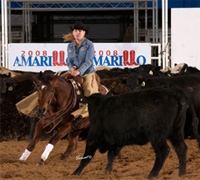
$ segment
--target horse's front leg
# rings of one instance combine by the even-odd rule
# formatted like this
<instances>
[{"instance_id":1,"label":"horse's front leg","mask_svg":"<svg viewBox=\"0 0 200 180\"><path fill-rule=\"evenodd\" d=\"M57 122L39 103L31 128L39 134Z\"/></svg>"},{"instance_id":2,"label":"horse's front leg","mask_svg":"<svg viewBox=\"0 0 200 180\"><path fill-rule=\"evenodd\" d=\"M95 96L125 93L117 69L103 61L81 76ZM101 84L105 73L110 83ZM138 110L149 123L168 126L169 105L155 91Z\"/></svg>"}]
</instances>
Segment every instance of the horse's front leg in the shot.
<instances>
[{"instance_id":1,"label":"horse's front leg","mask_svg":"<svg viewBox=\"0 0 200 180\"><path fill-rule=\"evenodd\" d=\"M50 140L43 153L41 157L41 159L39 163L39 165L42 165L46 160L48 157L50 153L53 149L56 143L67 134L70 132L71 128L71 124L73 123L70 122L65 123L67 124L61 125L61 129L60 127L57 132Z\"/></svg>"},{"instance_id":2,"label":"horse's front leg","mask_svg":"<svg viewBox=\"0 0 200 180\"><path fill-rule=\"evenodd\" d=\"M37 123L35 127L34 135L32 139L27 147L24 152L19 159L20 160L26 161L27 159L28 158L35 147L36 143L37 143L44 132L43 126L44 124L44 119L40 119Z\"/></svg>"}]
</instances>

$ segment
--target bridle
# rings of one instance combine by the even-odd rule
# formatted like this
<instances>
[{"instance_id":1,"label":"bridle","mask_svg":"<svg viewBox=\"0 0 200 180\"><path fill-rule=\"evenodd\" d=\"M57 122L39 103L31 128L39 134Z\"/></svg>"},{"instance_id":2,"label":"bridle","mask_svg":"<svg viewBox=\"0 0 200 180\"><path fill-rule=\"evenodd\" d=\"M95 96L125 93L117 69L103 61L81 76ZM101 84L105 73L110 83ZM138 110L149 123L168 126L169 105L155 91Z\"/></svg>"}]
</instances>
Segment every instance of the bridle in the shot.
<instances>
[{"instance_id":1,"label":"bridle","mask_svg":"<svg viewBox=\"0 0 200 180\"><path fill-rule=\"evenodd\" d=\"M52 101L54 96L55 96L55 89L56 88L52 87L51 92L52 93L49 101L48 102L48 103L45 109L46 109L44 113L44 117L46 112L47 112L48 108Z\"/></svg>"}]
</instances>

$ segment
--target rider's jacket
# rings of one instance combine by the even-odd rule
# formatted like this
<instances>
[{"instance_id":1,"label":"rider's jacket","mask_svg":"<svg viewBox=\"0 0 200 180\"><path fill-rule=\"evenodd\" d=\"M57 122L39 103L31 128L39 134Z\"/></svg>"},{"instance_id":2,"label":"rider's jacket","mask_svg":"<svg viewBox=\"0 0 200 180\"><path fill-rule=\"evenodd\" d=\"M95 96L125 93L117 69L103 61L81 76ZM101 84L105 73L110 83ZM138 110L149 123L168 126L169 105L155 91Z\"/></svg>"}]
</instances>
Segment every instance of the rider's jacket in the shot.
<instances>
[{"instance_id":1,"label":"rider's jacket","mask_svg":"<svg viewBox=\"0 0 200 180\"><path fill-rule=\"evenodd\" d=\"M67 48L68 56L68 64L69 70L74 66L76 66L78 68L76 69L80 71L80 76L94 72L95 72L94 65L93 66L94 52L94 46L92 42L86 38L84 37L81 43L77 48L76 50L75 45L75 41L71 42L68 46Z\"/></svg>"}]
</instances>

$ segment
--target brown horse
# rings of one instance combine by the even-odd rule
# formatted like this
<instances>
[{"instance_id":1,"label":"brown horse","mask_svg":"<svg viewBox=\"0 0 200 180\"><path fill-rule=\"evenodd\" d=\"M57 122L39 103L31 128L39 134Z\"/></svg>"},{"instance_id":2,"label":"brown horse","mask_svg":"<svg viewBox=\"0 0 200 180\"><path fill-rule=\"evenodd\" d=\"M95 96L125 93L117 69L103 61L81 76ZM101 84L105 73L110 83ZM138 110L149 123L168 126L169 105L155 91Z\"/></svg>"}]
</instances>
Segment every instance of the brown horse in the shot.
<instances>
[{"instance_id":1,"label":"brown horse","mask_svg":"<svg viewBox=\"0 0 200 180\"><path fill-rule=\"evenodd\" d=\"M42 155L39 164L42 164L48 157L53 148L58 141L59 140L68 134L68 146L66 151L62 154L61 159L67 158L72 152L76 150L77 146L78 139L81 132L89 127L90 121L89 123L89 118L83 118L75 125L73 116L70 113L79 108L79 104L77 100L77 96L76 89L73 85L71 81L61 77L57 76L47 78L43 78L38 88L38 107L41 115L39 120L36 125L34 135L27 148L24 152L20 158L20 160L26 160L35 147L36 144L40 139L44 132L50 132L54 129L58 131L51 138Z\"/></svg>"}]
</instances>

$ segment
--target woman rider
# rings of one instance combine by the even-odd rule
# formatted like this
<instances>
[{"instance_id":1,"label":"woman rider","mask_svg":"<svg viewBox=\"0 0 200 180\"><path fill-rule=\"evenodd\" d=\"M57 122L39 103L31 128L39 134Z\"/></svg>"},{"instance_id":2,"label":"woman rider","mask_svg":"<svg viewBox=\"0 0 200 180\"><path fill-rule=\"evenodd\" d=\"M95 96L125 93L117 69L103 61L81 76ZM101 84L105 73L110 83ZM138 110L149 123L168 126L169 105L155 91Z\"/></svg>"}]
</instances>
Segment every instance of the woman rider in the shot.
<instances>
[{"instance_id":1,"label":"woman rider","mask_svg":"<svg viewBox=\"0 0 200 180\"><path fill-rule=\"evenodd\" d=\"M93 64L94 54L94 46L92 42L86 38L85 37L85 36L88 32L89 29L87 25L83 24L83 22L79 21L78 20L72 28L71 26L72 32L72 33L75 39L73 42L69 43L67 50L68 54L68 66L72 76L76 77L77 76L82 76L84 81L83 84L84 96L89 96L95 93L99 93L98 88L98 83L95 76L95 69ZM77 110L71 113L77 119L76 122L79 122L80 117L81 118L87 117L89 116L88 111L88 107L87 104L83 105Z\"/></svg>"}]
</instances>

